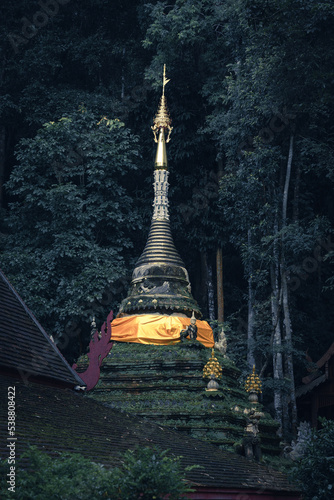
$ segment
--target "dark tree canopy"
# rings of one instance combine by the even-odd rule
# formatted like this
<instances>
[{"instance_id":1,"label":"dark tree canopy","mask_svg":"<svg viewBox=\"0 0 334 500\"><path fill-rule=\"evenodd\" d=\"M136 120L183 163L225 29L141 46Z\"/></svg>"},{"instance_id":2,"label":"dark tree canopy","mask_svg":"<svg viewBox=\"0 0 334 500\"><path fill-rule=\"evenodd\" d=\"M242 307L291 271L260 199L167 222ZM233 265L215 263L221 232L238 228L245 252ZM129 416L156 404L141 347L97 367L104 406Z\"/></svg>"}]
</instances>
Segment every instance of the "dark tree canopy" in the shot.
<instances>
[{"instance_id":1,"label":"dark tree canopy","mask_svg":"<svg viewBox=\"0 0 334 500\"><path fill-rule=\"evenodd\" d=\"M22 139L17 147L16 156L18 163L13 169L6 187L12 198L6 220L7 228L2 264L9 274L14 276L16 285L42 323L60 338L65 328L71 333L74 321L80 326L89 325L94 315L100 323L107 314L111 299L118 300L114 293L120 293L129 268L133 264L134 233L143 226L139 212L140 204L135 197L135 179L137 175L139 157L137 140L120 121L97 116L81 106L77 111L63 117L56 122L47 122L33 139Z\"/></svg>"}]
</instances>

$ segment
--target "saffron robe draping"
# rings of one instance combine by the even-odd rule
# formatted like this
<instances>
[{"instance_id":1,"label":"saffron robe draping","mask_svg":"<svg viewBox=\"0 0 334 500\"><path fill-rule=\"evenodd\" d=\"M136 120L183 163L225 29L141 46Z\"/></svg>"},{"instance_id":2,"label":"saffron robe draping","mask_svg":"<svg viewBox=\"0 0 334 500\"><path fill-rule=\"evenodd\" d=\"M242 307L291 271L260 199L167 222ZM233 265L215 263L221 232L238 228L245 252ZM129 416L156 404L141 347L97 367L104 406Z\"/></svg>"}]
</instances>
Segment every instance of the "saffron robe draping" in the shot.
<instances>
[{"instance_id":1,"label":"saffron robe draping","mask_svg":"<svg viewBox=\"0 0 334 500\"><path fill-rule=\"evenodd\" d=\"M143 314L141 315L132 315L116 318L111 323L111 340L122 342L129 342L147 344L159 344L163 345L174 344L180 341L180 332L190 325L190 318L185 317L149 314ZM214 342L212 329L206 321L196 320L197 332L197 340L202 343L205 347L214 347Z\"/></svg>"}]
</instances>

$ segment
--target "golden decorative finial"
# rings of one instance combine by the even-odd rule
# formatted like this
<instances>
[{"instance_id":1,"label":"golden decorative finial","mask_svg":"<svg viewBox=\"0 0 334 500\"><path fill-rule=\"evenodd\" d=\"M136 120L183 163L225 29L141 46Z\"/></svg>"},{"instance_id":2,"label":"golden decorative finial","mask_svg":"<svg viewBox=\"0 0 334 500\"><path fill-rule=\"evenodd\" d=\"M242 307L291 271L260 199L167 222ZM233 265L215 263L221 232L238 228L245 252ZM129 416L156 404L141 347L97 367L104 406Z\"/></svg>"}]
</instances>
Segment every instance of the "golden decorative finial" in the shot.
<instances>
[{"instance_id":1,"label":"golden decorative finial","mask_svg":"<svg viewBox=\"0 0 334 500\"><path fill-rule=\"evenodd\" d=\"M214 348L212 348L212 351L210 359L204 367L203 372L203 378L210 378L212 374L217 379L222 378L222 368L218 360L214 355Z\"/></svg>"},{"instance_id":2,"label":"golden decorative finial","mask_svg":"<svg viewBox=\"0 0 334 500\"><path fill-rule=\"evenodd\" d=\"M162 95L157 113L153 121L153 126L151 127L154 134L154 140L158 144L155 163L155 167L158 169L167 169L167 160L166 145L169 141L172 130L171 123L172 121L169 115L166 98L164 93L166 84L171 80L166 78L166 65L164 65L163 78L163 86ZM165 141L165 131L168 131L167 139Z\"/></svg>"},{"instance_id":3,"label":"golden decorative finial","mask_svg":"<svg viewBox=\"0 0 334 500\"><path fill-rule=\"evenodd\" d=\"M256 373L255 372L255 365L253 365L253 370L251 374L247 377L245 384L245 388L246 392L255 392L260 394L263 391L261 390L262 386L260 379Z\"/></svg>"}]
</instances>

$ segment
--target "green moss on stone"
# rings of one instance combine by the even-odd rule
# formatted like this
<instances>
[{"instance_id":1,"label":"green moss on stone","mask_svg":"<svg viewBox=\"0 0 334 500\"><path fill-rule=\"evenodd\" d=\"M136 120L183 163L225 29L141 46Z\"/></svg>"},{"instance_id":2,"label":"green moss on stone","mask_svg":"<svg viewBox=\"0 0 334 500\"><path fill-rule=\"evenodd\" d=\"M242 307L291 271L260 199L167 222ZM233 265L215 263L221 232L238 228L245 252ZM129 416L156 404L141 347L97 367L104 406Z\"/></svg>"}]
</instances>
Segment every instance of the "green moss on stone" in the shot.
<instances>
[{"instance_id":1,"label":"green moss on stone","mask_svg":"<svg viewBox=\"0 0 334 500\"><path fill-rule=\"evenodd\" d=\"M211 355L211 349L206 348L198 342L187 342L164 346L116 342L102 364L100 379L95 389L86 396L98 400L109 406L176 429L191 436L206 440L222 448L232 450L235 443L240 443L246 424L245 410L249 409L250 403L241 383L241 372L230 359L222 356L218 351L215 355L222 366L223 372L218 393L209 393L205 390L208 380L203 379L203 369ZM279 440L275 433L279 425L265 412L260 424L263 453L271 455L280 453ZM259 411L263 411L262 405L258 404Z\"/></svg>"}]
</instances>

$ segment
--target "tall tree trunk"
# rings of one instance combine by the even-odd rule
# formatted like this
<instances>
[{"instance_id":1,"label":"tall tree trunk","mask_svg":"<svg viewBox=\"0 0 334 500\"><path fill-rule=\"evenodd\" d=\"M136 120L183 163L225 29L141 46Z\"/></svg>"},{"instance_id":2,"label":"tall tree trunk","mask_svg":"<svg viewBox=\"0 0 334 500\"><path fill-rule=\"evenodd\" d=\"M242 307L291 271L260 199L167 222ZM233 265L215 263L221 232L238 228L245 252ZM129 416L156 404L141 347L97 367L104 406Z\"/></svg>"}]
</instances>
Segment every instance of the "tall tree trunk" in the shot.
<instances>
[{"instance_id":1,"label":"tall tree trunk","mask_svg":"<svg viewBox=\"0 0 334 500\"><path fill-rule=\"evenodd\" d=\"M282 343L282 337L280 317L281 301L281 297L279 279L279 262L278 243L276 238L274 244L274 263L270 266L271 286L272 290L271 299L272 323L273 329L273 340L272 344L273 356L274 397L275 419L279 422L280 426L279 430L279 434L282 435L283 423L283 401L282 386L284 377L283 368ZM278 231L277 220L275 226L275 235Z\"/></svg>"},{"instance_id":2,"label":"tall tree trunk","mask_svg":"<svg viewBox=\"0 0 334 500\"><path fill-rule=\"evenodd\" d=\"M248 281L248 312L247 335L247 362L250 369L255 365L254 345L255 341L254 336L254 302L253 279L253 268L251 252L252 250L252 234L250 228L248 231Z\"/></svg>"},{"instance_id":3,"label":"tall tree trunk","mask_svg":"<svg viewBox=\"0 0 334 500\"><path fill-rule=\"evenodd\" d=\"M223 264L222 247L218 247L216 255L216 262L217 284L217 319L219 323L224 323L224 303L223 280Z\"/></svg>"},{"instance_id":4,"label":"tall tree trunk","mask_svg":"<svg viewBox=\"0 0 334 500\"><path fill-rule=\"evenodd\" d=\"M292 161L293 157L294 137L292 133L290 137L289 149L287 165L285 180L284 190L283 194L282 215L282 227L286 226L287 213L287 209L288 195L291 175Z\"/></svg>"},{"instance_id":5,"label":"tall tree trunk","mask_svg":"<svg viewBox=\"0 0 334 500\"><path fill-rule=\"evenodd\" d=\"M224 323L224 296L223 281L224 283L223 276L223 257L222 248L221 244L217 247L216 259L216 263L217 285L217 319L219 323ZM219 190L220 182L222 178L223 174L223 163L222 158L218 158L218 173L217 177L218 181L217 190L217 197L219 194Z\"/></svg>"},{"instance_id":6,"label":"tall tree trunk","mask_svg":"<svg viewBox=\"0 0 334 500\"><path fill-rule=\"evenodd\" d=\"M208 303L208 307L209 319L213 321L216 319L215 316L215 308L214 293L213 278L212 265L208 263L207 268L207 285Z\"/></svg>"},{"instance_id":7,"label":"tall tree trunk","mask_svg":"<svg viewBox=\"0 0 334 500\"><path fill-rule=\"evenodd\" d=\"M286 356L287 374L290 381L290 388L291 416L291 430L295 438L297 434L297 411L294 378L293 353L292 352L293 347L292 336L292 328L291 323L289 301L287 279L285 270L283 271L281 279L282 287L282 296L284 319L285 338L286 348Z\"/></svg>"},{"instance_id":8,"label":"tall tree trunk","mask_svg":"<svg viewBox=\"0 0 334 500\"><path fill-rule=\"evenodd\" d=\"M290 313L290 309L288 289L285 256L283 243L282 243L281 266L281 275L282 297L283 305L284 325L286 349L286 357L287 375L290 381L290 391L289 391L291 407L291 429L295 437L297 430L297 413L295 389L294 378L293 355L292 351L293 347L292 336L292 329ZM294 137L292 133L290 137L289 151L287 165L285 182L283 195L282 218L282 228L286 227L288 194L290 182L294 145Z\"/></svg>"},{"instance_id":9,"label":"tall tree trunk","mask_svg":"<svg viewBox=\"0 0 334 500\"><path fill-rule=\"evenodd\" d=\"M300 166L298 163L297 169L295 183L294 189L293 210L293 214L292 218L294 222L298 221L299 219L299 196L300 188L301 170Z\"/></svg>"},{"instance_id":10,"label":"tall tree trunk","mask_svg":"<svg viewBox=\"0 0 334 500\"><path fill-rule=\"evenodd\" d=\"M4 126L3 125L0 129L0 207L3 207L4 200L3 197L3 187L5 176L5 152L6 148L5 147L6 131Z\"/></svg>"},{"instance_id":11,"label":"tall tree trunk","mask_svg":"<svg viewBox=\"0 0 334 500\"><path fill-rule=\"evenodd\" d=\"M202 300L203 310L204 316L208 316L209 315L208 306L208 291L207 287L208 281L208 273L207 256L205 251L201 251L200 253L201 269L200 289L200 293Z\"/></svg>"},{"instance_id":12,"label":"tall tree trunk","mask_svg":"<svg viewBox=\"0 0 334 500\"><path fill-rule=\"evenodd\" d=\"M125 65L123 61L123 63L121 73L121 99L123 100L125 97L125 79L124 72ZM124 62L126 50L124 46L123 48L122 54L123 56L123 60Z\"/></svg>"}]
</instances>

